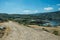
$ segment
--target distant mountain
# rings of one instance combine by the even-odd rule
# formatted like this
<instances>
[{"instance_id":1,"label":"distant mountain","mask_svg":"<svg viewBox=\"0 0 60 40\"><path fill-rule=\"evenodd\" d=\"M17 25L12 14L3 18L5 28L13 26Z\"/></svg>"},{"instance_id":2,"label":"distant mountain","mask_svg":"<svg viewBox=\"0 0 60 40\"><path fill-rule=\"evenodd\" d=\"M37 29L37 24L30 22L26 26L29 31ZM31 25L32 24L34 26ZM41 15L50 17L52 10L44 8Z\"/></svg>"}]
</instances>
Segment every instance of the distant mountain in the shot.
<instances>
[{"instance_id":1,"label":"distant mountain","mask_svg":"<svg viewBox=\"0 0 60 40\"><path fill-rule=\"evenodd\" d=\"M37 17L41 19L52 19L50 20L54 19L52 20L60 19L60 11L55 11L57 12L50 12L42 13L30 14Z\"/></svg>"},{"instance_id":2,"label":"distant mountain","mask_svg":"<svg viewBox=\"0 0 60 40\"><path fill-rule=\"evenodd\" d=\"M4 13L0 13L0 19L1 17L8 18L31 18L35 19L33 18L38 19L42 19L55 20L59 20L60 18L60 11L56 11L58 12L50 12L42 13L30 14L27 15L23 14L10 14Z\"/></svg>"},{"instance_id":3,"label":"distant mountain","mask_svg":"<svg viewBox=\"0 0 60 40\"><path fill-rule=\"evenodd\" d=\"M41 20L45 20L52 21L54 24L55 22L58 23L60 26L60 11L55 11L57 12L50 12L42 13L30 14L10 14L4 13L0 13L0 22L3 21L11 20L20 22L21 21L22 21L25 22L23 21L28 22L32 20L36 20L36 22L37 22Z\"/></svg>"}]
</instances>

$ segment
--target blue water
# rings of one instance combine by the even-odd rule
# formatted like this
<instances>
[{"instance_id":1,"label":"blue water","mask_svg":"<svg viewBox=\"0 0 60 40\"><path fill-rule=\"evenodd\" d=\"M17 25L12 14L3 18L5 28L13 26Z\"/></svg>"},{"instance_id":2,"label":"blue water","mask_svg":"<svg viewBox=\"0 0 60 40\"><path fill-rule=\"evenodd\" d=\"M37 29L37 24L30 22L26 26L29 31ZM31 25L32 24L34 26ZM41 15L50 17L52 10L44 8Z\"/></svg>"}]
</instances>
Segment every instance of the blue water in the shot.
<instances>
[{"instance_id":1,"label":"blue water","mask_svg":"<svg viewBox=\"0 0 60 40\"><path fill-rule=\"evenodd\" d=\"M51 20L50 22L52 26L56 26L60 25L60 20Z\"/></svg>"},{"instance_id":2,"label":"blue water","mask_svg":"<svg viewBox=\"0 0 60 40\"><path fill-rule=\"evenodd\" d=\"M50 22L43 24L45 26L49 25L49 24L53 27L59 26L60 24L60 20L46 20Z\"/></svg>"}]
</instances>

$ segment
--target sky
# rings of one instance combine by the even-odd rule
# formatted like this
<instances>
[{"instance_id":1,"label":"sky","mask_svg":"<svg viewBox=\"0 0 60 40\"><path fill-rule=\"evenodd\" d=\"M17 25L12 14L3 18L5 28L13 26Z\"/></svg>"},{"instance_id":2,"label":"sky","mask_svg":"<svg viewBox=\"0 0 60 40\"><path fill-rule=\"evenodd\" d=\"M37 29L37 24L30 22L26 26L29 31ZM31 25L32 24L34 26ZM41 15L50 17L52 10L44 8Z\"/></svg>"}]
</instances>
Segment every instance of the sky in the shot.
<instances>
[{"instance_id":1,"label":"sky","mask_svg":"<svg viewBox=\"0 0 60 40\"><path fill-rule=\"evenodd\" d=\"M60 0L0 0L0 13L4 13L15 14L26 14L39 13L49 12L60 11Z\"/></svg>"}]
</instances>

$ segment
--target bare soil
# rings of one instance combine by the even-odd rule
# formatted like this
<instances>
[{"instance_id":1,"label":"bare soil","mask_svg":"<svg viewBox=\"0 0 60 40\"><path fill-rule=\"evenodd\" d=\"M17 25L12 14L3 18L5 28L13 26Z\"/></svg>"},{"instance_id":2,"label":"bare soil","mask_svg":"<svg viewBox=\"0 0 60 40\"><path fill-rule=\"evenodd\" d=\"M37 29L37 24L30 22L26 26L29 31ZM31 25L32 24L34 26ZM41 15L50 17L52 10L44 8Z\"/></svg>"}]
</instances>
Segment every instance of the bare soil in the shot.
<instances>
[{"instance_id":1,"label":"bare soil","mask_svg":"<svg viewBox=\"0 0 60 40\"><path fill-rule=\"evenodd\" d=\"M4 27L8 27L7 28L6 32L2 38L0 38L0 40L60 40L60 38L59 37L47 32L43 31L44 30L39 31L35 30L32 28L27 27L22 25L19 25L19 24L15 22L10 21L8 22L3 23L0 25L6 26Z\"/></svg>"}]
</instances>

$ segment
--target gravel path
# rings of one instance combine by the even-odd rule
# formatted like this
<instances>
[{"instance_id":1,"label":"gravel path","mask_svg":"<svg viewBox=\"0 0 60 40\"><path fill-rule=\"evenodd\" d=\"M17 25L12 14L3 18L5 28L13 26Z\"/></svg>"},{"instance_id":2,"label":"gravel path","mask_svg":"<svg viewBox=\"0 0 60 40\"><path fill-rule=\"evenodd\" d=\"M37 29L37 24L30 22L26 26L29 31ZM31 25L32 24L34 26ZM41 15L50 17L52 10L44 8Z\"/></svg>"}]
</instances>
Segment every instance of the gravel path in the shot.
<instances>
[{"instance_id":1,"label":"gravel path","mask_svg":"<svg viewBox=\"0 0 60 40\"><path fill-rule=\"evenodd\" d=\"M6 37L6 35L2 38L0 38L0 40L59 40L58 37L52 34L48 33L44 31L39 31L39 32L31 28L23 26L24 25L20 25L14 22L13 22L9 21L11 22L5 23L3 24L11 29L8 35Z\"/></svg>"}]
</instances>

